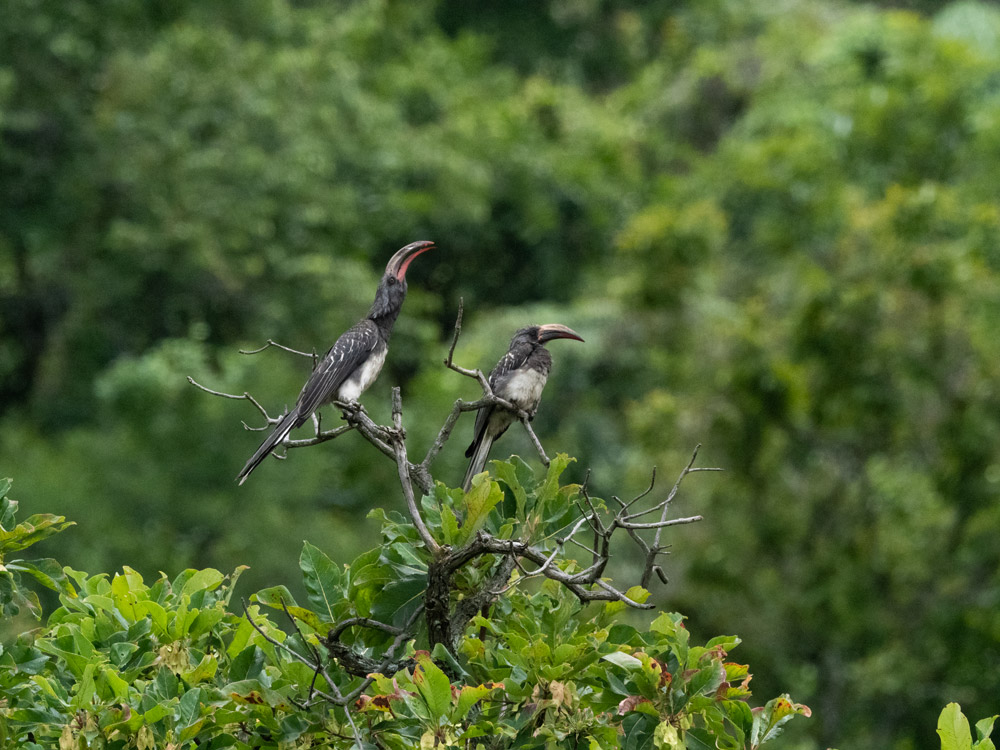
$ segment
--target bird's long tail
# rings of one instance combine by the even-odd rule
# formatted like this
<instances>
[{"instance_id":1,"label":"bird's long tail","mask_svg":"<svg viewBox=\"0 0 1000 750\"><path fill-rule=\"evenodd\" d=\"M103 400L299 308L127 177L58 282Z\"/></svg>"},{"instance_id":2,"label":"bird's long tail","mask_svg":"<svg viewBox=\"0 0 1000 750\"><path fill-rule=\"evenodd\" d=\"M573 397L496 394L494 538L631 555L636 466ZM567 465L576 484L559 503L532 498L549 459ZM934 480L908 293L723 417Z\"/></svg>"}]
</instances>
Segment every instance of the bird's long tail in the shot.
<instances>
[{"instance_id":1,"label":"bird's long tail","mask_svg":"<svg viewBox=\"0 0 1000 750\"><path fill-rule=\"evenodd\" d=\"M485 430L477 445L473 449L468 469L463 484L463 490L468 492L471 486L472 478L477 474L485 470L485 465L488 459L494 439Z\"/></svg>"},{"instance_id":2,"label":"bird's long tail","mask_svg":"<svg viewBox=\"0 0 1000 750\"><path fill-rule=\"evenodd\" d=\"M243 484L249 475L288 435L295 426L298 415L298 411L294 409L280 420L273 431L264 441L249 460L236 478L239 485Z\"/></svg>"}]
</instances>

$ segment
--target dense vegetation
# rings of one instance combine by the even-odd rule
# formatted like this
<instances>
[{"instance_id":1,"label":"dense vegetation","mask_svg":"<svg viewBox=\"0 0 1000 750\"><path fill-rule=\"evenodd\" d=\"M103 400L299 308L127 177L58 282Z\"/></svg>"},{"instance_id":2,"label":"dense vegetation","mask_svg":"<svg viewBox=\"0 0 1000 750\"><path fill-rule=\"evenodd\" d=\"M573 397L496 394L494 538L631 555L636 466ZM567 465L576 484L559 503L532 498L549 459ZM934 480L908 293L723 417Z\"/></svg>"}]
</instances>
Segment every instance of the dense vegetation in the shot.
<instances>
[{"instance_id":1,"label":"dense vegetation","mask_svg":"<svg viewBox=\"0 0 1000 750\"><path fill-rule=\"evenodd\" d=\"M1000 685L1000 504L1000 249L995 166L1000 156L1000 13L987 3L913 4L913 11L829 2L516 3L472 10L457 2L66 3L55 0L6 0L0 47L0 474L14 477L23 507L77 520L49 552L74 569L100 572L131 566L149 580L186 569L251 567L239 583L250 591L293 580L303 538L343 564L379 539L368 508L398 503L396 476L359 440L344 439L264 465L239 492L231 480L257 442L238 422L255 416L247 405L205 397L184 376L233 392L250 391L276 409L294 397L308 365L271 350L249 358L236 352L272 338L301 349L323 348L365 310L385 257L405 242L429 237L440 246L411 269L411 289L382 379L364 401L385 422L390 384L402 384L414 441L428 440L457 396L475 396L474 388L441 366L460 296L467 322L456 357L463 365L489 367L520 323L558 321L582 332L586 345L553 349L555 369L535 426L548 445L579 457L577 482L589 466L597 494L638 492L648 485L650 467L683 467L695 443L725 474L692 487L686 502L707 519L677 539L657 608L684 612L695 632L739 632L759 695L790 693L813 708L814 719L791 723L785 740L803 747L935 747L934 718L952 700L977 717L996 712ZM458 482L464 467L456 440L441 458ZM514 431L497 448L529 454Z\"/></svg>"}]
</instances>

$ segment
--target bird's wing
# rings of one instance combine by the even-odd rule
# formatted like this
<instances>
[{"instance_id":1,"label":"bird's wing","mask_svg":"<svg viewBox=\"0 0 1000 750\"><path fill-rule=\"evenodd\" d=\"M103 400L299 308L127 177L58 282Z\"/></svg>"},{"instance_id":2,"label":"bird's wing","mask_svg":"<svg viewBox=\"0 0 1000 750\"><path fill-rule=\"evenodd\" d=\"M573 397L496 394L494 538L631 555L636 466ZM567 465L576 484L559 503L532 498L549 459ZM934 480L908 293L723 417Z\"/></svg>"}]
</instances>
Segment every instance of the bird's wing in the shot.
<instances>
[{"instance_id":1,"label":"bird's wing","mask_svg":"<svg viewBox=\"0 0 1000 750\"><path fill-rule=\"evenodd\" d=\"M316 409L332 400L343 383L373 352L379 341L378 329L374 322L366 318L341 335L332 347L317 364L303 388L297 401L298 424L303 424Z\"/></svg>"},{"instance_id":2,"label":"bird's wing","mask_svg":"<svg viewBox=\"0 0 1000 750\"><path fill-rule=\"evenodd\" d=\"M498 362L489 375L488 381L494 394L504 399L503 386L511 373L521 367L527 359L530 349L526 350L517 347L509 350ZM495 406L489 405L478 410L474 430L474 438L466 453L467 457L471 457L481 440L488 421L494 410Z\"/></svg>"}]
</instances>

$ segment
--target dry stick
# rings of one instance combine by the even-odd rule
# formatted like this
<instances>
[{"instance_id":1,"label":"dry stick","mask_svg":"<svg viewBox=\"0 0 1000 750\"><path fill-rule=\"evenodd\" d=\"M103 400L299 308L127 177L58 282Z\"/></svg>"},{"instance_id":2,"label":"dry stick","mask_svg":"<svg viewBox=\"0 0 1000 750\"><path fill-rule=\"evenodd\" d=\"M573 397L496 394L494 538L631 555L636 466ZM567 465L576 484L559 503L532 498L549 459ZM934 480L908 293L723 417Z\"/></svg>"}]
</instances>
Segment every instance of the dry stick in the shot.
<instances>
[{"instance_id":1,"label":"dry stick","mask_svg":"<svg viewBox=\"0 0 1000 750\"><path fill-rule=\"evenodd\" d=\"M241 395L225 393L208 388L195 381L191 376L187 376L188 382L211 395L237 400L248 400L262 414L269 424L275 424L280 421L280 418L274 418L270 417L265 409L249 392L245 392ZM255 429L248 427L246 429Z\"/></svg>"},{"instance_id":2,"label":"dry stick","mask_svg":"<svg viewBox=\"0 0 1000 750\"><path fill-rule=\"evenodd\" d=\"M687 475L696 471L722 471L722 468L692 468L702 445L699 443L695 448L691 458L686 467L683 469L667 497L662 503L663 507L661 517L661 524L657 529L653 543L653 547L658 547L662 530L666 526L671 524L665 523L669 505L675 497L683 480ZM680 523L690 522L689 520L685 520L678 519Z\"/></svg>"},{"instance_id":3,"label":"dry stick","mask_svg":"<svg viewBox=\"0 0 1000 750\"><path fill-rule=\"evenodd\" d=\"M674 524L667 521L667 515L670 504L676 496L683 480L688 474L698 471L722 471L722 469L713 467L699 468L693 468L701 447L700 442L695 448L688 463L681 472L665 500L656 507L662 507L661 523L648 526L644 524L629 524L624 527L633 535L636 528L656 528L656 532L651 546L645 546L646 561L641 579L641 584L645 589L651 576L655 572L662 582L667 583L667 578L661 567L656 564L656 557L666 549L660 545L660 541L663 528ZM687 519L675 519L679 523L687 523L697 520L702 520L700 516Z\"/></svg>"},{"instance_id":4,"label":"dry stick","mask_svg":"<svg viewBox=\"0 0 1000 750\"><path fill-rule=\"evenodd\" d=\"M545 565L548 555L525 543L517 540L499 539L481 530L465 547L451 552L444 562L445 573L452 573L473 559L484 554L505 554L515 557L523 557L541 566ZM639 609L652 609L653 605L641 604L632 600L623 593L602 581L597 580L597 576L592 574L586 581L579 581L576 574L569 574L556 567L549 566L544 569L544 576L563 584L582 601L622 601ZM596 583L603 591L588 590L582 586Z\"/></svg>"},{"instance_id":5,"label":"dry stick","mask_svg":"<svg viewBox=\"0 0 1000 750\"><path fill-rule=\"evenodd\" d=\"M317 650L306 640L286 605L283 598L280 598L282 608L298 635L300 640L309 650L315 661L313 678L310 687L310 697L315 688L315 680L321 674L333 690L336 697L341 700L345 699L339 688L329 675L323 663ZM361 738L350 711L349 705L345 701L344 708L345 714L356 739L360 746Z\"/></svg>"},{"instance_id":6,"label":"dry stick","mask_svg":"<svg viewBox=\"0 0 1000 750\"><path fill-rule=\"evenodd\" d=\"M355 732L355 738L360 743L356 727L347 707L361 695L374 681L373 677L367 676L358 687L346 694L342 694L320 662L318 654L310 648L316 659L316 665L283 643L270 636L258 626L250 615L248 605L244 598L243 603L246 616L252 627L271 644L287 652L295 659L321 673L330 685L336 692L338 696L332 696L311 686L311 691L332 704L344 707L348 720ZM366 620L365 625L376 626L382 629L390 629L398 631L396 638L384 654L383 659L372 672L383 672L392 663L395 652L403 642L413 637L410 630L424 609L423 605L419 605L401 629L364 618L353 618L359 620ZM282 600L282 607L291 619L287 609ZM301 633L293 619L293 624L301 637Z\"/></svg>"},{"instance_id":7,"label":"dry stick","mask_svg":"<svg viewBox=\"0 0 1000 750\"><path fill-rule=\"evenodd\" d=\"M400 482L409 513L418 533L429 551L436 557L440 555L442 549L434 539L424 522L420 514L413 491L405 443L405 432L402 426L402 413L400 389L398 386L392 389L392 414L395 431L390 437L395 456Z\"/></svg>"},{"instance_id":8,"label":"dry stick","mask_svg":"<svg viewBox=\"0 0 1000 750\"><path fill-rule=\"evenodd\" d=\"M424 610L424 605L419 605L385 653L382 661L375 669L371 670L370 674L383 673L392 662L396 649L404 642L413 637L410 631L417 619ZM374 682L374 678L368 675L357 688L344 696L345 701L351 702L355 700Z\"/></svg>"},{"instance_id":9,"label":"dry stick","mask_svg":"<svg viewBox=\"0 0 1000 750\"><path fill-rule=\"evenodd\" d=\"M196 387L214 396L237 400L248 400L261 414L267 423L264 427L252 427L243 422L244 428L250 431L264 431L280 421L282 417L271 417L266 410L250 393L246 392L242 395L225 393L208 388L195 381L192 377L187 376L187 380ZM288 448L307 447L331 440L350 430L357 429L355 425L349 424L340 426L327 431L318 431L312 438L300 439L294 439L286 438L281 444Z\"/></svg>"},{"instance_id":10,"label":"dry stick","mask_svg":"<svg viewBox=\"0 0 1000 750\"><path fill-rule=\"evenodd\" d=\"M266 344L255 350L239 350L239 353L245 355L252 355L260 353L269 348L274 347L300 356L312 358L315 362L317 355L315 351L308 353L291 348L278 343L271 339L267 339Z\"/></svg>"},{"instance_id":11,"label":"dry stick","mask_svg":"<svg viewBox=\"0 0 1000 750\"><path fill-rule=\"evenodd\" d=\"M348 628L356 626L361 626L373 629L381 630L392 635L398 635L404 631L400 628L365 617L353 617L341 622L327 634L327 639L339 639L340 635Z\"/></svg>"},{"instance_id":12,"label":"dry stick","mask_svg":"<svg viewBox=\"0 0 1000 750\"><path fill-rule=\"evenodd\" d=\"M355 428L373 445L396 463L407 506L415 526L426 546L440 561L442 570L447 576L482 554L500 554L510 559L509 569L516 566L522 570L525 578L543 575L564 585L582 601L617 600L638 608L647 609L653 606L639 603L599 578L609 559L609 540L616 528L624 528L642 550L648 561L642 577L644 587L653 571L664 581L666 577L654 561L663 551L659 541L663 527L698 521L700 516L667 520L667 511L679 488L680 483L689 472L718 470L693 467L697 449L667 498L650 509L631 514L627 510L652 491L655 481L655 468L649 487L626 504L614 496L621 509L606 526L587 493L585 481L581 494L590 512L581 506L582 517L577 520L568 536L557 540L558 548L549 554L521 542L497 539L482 531L462 549L449 552L443 559L444 550L436 543L420 516L412 486L413 481L425 492L431 492L434 484L428 468L449 438L461 413L492 405L508 409L522 422L543 462L548 466L549 460L529 423L529 415L495 395L481 370L469 370L454 364L454 354L462 328L463 305L460 301L454 334L445 365L459 374L475 379L483 390L483 397L474 402L457 399L421 464L413 464L408 460L402 423L402 407L398 388L393 389L393 428L384 427L371 420L359 404L334 404L342 409L348 424L326 432L317 431L315 438L285 442L290 447L301 447L330 439ZM565 573L553 563L566 540L591 553L594 560L589 568L574 574ZM252 396L227 394L208 389L189 378L191 383L211 394L234 399L249 400L272 425L275 421ZM354 618L339 625L336 636L352 625L362 625L394 632L391 626L360 618ZM592 549L573 539L585 522L594 530L595 544ZM392 654L408 633L408 628L424 608L422 604L405 629L399 632L393 646L387 653L383 668L391 663ZM656 539L651 547L635 532L648 528L656 528ZM661 520L655 523L634 523L635 519L656 511L662 509ZM533 561L539 568L529 573L517 561L518 556ZM268 340L268 344L257 352L272 346L303 356L311 356ZM370 678L357 690L339 700L350 701L370 685ZM496 595L495 584L481 594ZM597 585L597 592L583 587Z\"/></svg>"},{"instance_id":13,"label":"dry stick","mask_svg":"<svg viewBox=\"0 0 1000 750\"><path fill-rule=\"evenodd\" d=\"M318 666L313 663L290 647L267 634L253 619L250 613L247 601L243 598L243 603L244 611L248 621L255 630L270 643L289 654L298 661L314 669ZM315 690L315 693L329 702L335 705L345 706L347 699L343 696L336 697L319 690ZM329 684L333 685L332 680Z\"/></svg>"},{"instance_id":14,"label":"dry stick","mask_svg":"<svg viewBox=\"0 0 1000 750\"><path fill-rule=\"evenodd\" d=\"M550 460L546 454L539 440L533 430L530 424L530 418L523 412L519 411L520 420L531 440L544 466L548 468L550 464Z\"/></svg>"}]
</instances>

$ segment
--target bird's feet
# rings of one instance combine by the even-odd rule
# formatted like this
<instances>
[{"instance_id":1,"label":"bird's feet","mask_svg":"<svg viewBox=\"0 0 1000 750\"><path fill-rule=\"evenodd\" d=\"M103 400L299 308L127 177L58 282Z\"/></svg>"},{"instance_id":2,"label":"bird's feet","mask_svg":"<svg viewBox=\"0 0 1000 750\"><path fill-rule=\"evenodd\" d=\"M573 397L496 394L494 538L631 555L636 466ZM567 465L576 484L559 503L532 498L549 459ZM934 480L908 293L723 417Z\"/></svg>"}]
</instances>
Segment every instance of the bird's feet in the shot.
<instances>
[{"instance_id":1,"label":"bird's feet","mask_svg":"<svg viewBox=\"0 0 1000 750\"><path fill-rule=\"evenodd\" d=\"M368 416L368 413L363 405L359 401L345 402L338 401L334 400L333 404L342 411L342 419L348 421L360 414Z\"/></svg>"}]
</instances>

